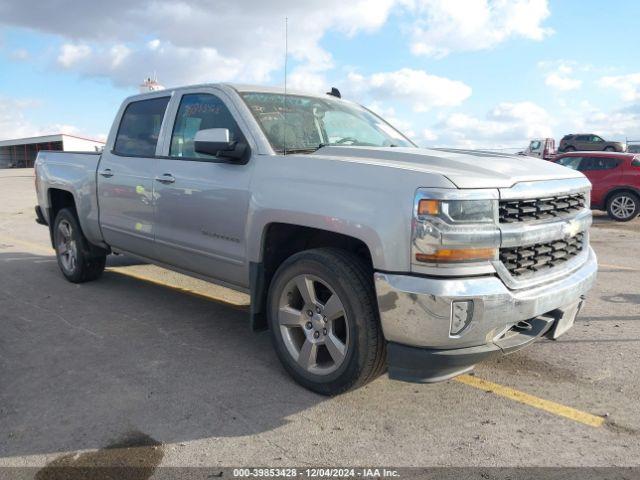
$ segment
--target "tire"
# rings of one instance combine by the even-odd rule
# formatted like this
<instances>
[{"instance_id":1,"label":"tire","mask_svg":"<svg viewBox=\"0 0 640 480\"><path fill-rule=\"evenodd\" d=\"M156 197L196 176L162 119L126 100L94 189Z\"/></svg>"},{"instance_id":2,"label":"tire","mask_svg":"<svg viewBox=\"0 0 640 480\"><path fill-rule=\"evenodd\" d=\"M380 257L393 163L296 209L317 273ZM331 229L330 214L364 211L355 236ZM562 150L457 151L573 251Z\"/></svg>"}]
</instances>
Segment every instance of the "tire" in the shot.
<instances>
[{"instance_id":1,"label":"tire","mask_svg":"<svg viewBox=\"0 0 640 480\"><path fill-rule=\"evenodd\" d=\"M267 308L272 341L277 354L285 369L298 383L306 388L323 395L335 395L364 385L382 374L386 367L386 344L381 329L373 283L373 272L355 255L343 250L332 248L319 248L298 253L288 258L278 269L270 285Z\"/></svg>"},{"instance_id":2,"label":"tire","mask_svg":"<svg viewBox=\"0 0 640 480\"><path fill-rule=\"evenodd\" d=\"M610 196L607 202L607 212L610 218L616 221L623 222L629 221L637 217L640 212L640 199L635 193L628 191L619 191Z\"/></svg>"},{"instance_id":3,"label":"tire","mask_svg":"<svg viewBox=\"0 0 640 480\"><path fill-rule=\"evenodd\" d=\"M66 279L74 283L81 283L95 280L100 277L104 270L106 259L106 253L96 247L91 246L83 234L74 210L66 208L60 210L55 218L53 235L58 265Z\"/></svg>"},{"instance_id":4,"label":"tire","mask_svg":"<svg viewBox=\"0 0 640 480\"><path fill-rule=\"evenodd\" d=\"M614 147L608 146L604 148L604 151L610 152L614 152L617 150Z\"/></svg>"},{"instance_id":5,"label":"tire","mask_svg":"<svg viewBox=\"0 0 640 480\"><path fill-rule=\"evenodd\" d=\"M576 148L572 146L568 146L564 148L563 153L570 152L576 151Z\"/></svg>"}]
</instances>

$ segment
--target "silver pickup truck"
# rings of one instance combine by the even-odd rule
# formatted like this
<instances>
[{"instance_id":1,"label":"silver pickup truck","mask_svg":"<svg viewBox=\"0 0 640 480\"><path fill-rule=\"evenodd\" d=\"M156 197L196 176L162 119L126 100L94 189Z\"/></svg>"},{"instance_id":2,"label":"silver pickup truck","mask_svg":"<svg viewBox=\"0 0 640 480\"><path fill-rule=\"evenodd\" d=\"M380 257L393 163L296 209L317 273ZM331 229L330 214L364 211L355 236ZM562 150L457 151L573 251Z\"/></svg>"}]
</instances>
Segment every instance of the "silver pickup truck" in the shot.
<instances>
[{"instance_id":1,"label":"silver pickup truck","mask_svg":"<svg viewBox=\"0 0 640 480\"><path fill-rule=\"evenodd\" d=\"M222 84L164 90L127 98L117 114L103 153L40 152L36 161L37 221L48 226L62 274L73 283L94 280L104 271L106 256L116 251L251 294L250 323L255 330L269 329L277 353L286 370L303 386L323 394L336 394L365 384L387 370L391 378L422 382L442 381L471 370L476 363L490 356L515 351L542 337L557 338L571 327L597 272L597 260L589 244L590 184L582 174L550 162L487 152L420 148L384 120L360 105L341 99L337 90L328 95L284 94L280 89Z\"/></svg>"}]
</instances>

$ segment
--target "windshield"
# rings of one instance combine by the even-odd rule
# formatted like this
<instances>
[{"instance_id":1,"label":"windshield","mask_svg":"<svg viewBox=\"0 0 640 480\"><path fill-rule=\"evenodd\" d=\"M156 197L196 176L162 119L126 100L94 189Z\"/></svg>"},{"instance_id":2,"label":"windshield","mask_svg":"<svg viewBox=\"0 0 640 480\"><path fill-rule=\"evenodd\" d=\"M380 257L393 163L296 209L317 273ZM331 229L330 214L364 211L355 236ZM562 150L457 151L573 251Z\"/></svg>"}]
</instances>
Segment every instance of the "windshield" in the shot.
<instances>
[{"instance_id":1,"label":"windshield","mask_svg":"<svg viewBox=\"0 0 640 480\"><path fill-rule=\"evenodd\" d=\"M292 95L286 95L286 109L284 94L248 92L241 94L275 151L281 153L297 151L314 151L320 147L330 145L391 147L396 146L416 146L402 134L376 115L360 106L335 99Z\"/></svg>"}]
</instances>

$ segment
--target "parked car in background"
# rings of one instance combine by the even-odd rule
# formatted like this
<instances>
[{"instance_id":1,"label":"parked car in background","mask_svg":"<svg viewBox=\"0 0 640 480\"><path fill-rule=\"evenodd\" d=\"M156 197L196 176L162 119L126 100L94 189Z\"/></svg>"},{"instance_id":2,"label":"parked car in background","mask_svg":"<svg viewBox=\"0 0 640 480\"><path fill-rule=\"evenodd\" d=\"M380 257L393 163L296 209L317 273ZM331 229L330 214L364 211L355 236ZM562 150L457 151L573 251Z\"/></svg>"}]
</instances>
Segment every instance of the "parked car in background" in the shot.
<instances>
[{"instance_id":1,"label":"parked car in background","mask_svg":"<svg viewBox=\"0 0 640 480\"><path fill-rule=\"evenodd\" d=\"M623 152L625 151L625 144L622 142L618 142L606 141L599 136L594 134L570 134L564 136L561 140L559 146L559 152L582 151L600 151Z\"/></svg>"},{"instance_id":2,"label":"parked car in background","mask_svg":"<svg viewBox=\"0 0 640 480\"><path fill-rule=\"evenodd\" d=\"M530 144L524 152L521 152L523 155L540 158L548 160L552 158L556 155L555 142L554 138L538 138L530 141Z\"/></svg>"},{"instance_id":3,"label":"parked car in background","mask_svg":"<svg viewBox=\"0 0 640 480\"><path fill-rule=\"evenodd\" d=\"M626 151L629 153L640 153L640 143L635 143L631 144L627 143L627 146Z\"/></svg>"},{"instance_id":4,"label":"parked car in background","mask_svg":"<svg viewBox=\"0 0 640 480\"><path fill-rule=\"evenodd\" d=\"M562 165L581 172L592 182L591 205L592 209L606 210L611 218L617 221L628 221L638 216L640 212L640 155L626 153L600 152L572 152L557 156L553 161Z\"/></svg>"}]
</instances>

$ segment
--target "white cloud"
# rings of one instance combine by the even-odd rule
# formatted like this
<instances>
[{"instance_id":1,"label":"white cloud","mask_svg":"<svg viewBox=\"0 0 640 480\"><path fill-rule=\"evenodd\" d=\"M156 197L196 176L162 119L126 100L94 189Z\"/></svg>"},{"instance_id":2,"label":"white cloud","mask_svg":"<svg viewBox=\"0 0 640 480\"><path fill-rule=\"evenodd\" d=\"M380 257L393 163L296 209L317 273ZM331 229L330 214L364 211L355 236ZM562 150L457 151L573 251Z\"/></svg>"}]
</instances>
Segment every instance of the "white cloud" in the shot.
<instances>
[{"instance_id":1,"label":"white cloud","mask_svg":"<svg viewBox=\"0 0 640 480\"><path fill-rule=\"evenodd\" d=\"M133 86L155 71L163 84L170 86L207 81L231 80L245 82L268 82L284 63L284 16L288 17L289 47L295 82L312 81L310 85L315 89L324 78L323 73L334 67L333 56L321 46L321 40L330 30L350 37L357 34L374 32L385 24L392 13L402 16L414 53L442 56L451 52L487 49L514 37L540 40L551 32L541 24L549 14L546 0L356 0L349 2L338 0L275 0L268 2L260 0L217 0L214 7L209 0L174 1L170 0L112 0L107 8L101 8L93 2L70 0L52 2L0 0L0 24L29 28L61 37L65 41L58 55L58 65L87 75L108 77L118 86ZM78 23L77 18L91 19Z\"/></svg>"},{"instance_id":2,"label":"white cloud","mask_svg":"<svg viewBox=\"0 0 640 480\"><path fill-rule=\"evenodd\" d=\"M429 74L422 70L404 68L396 71L375 73L369 76L365 76L353 72L348 75L348 83L355 93L369 97L379 101L392 100L402 101L410 105L417 112L423 112L435 107L445 107L459 105L471 95L472 89L463 82Z\"/></svg>"},{"instance_id":3,"label":"white cloud","mask_svg":"<svg viewBox=\"0 0 640 480\"><path fill-rule=\"evenodd\" d=\"M426 141L431 142L436 141L439 137L437 133L430 129L424 129L422 132L422 138Z\"/></svg>"},{"instance_id":4,"label":"white cloud","mask_svg":"<svg viewBox=\"0 0 640 480\"><path fill-rule=\"evenodd\" d=\"M611 88L618 91L624 101L636 101L640 100L640 73L634 73L632 74L613 76L606 76L601 78L598 83L601 86L607 88Z\"/></svg>"},{"instance_id":5,"label":"white cloud","mask_svg":"<svg viewBox=\"0 0 640 480\"><path fill-rule=\"evenodd\" d=\"M555 89L562 91L569 91L578 89L582 86L582 81L578 79L575 79L555 73L549 73L545 78L545 84Z\"/></svg>"},{"instance_id":6,"label":"white cloud","mask_svg":"<svg viewBox=\"0 0 640 480\"><path fill-rule=\"evenodd\" d=\"M469 148L500 148L515 147L525 145L529 139L536 137L545 137L552 136L552 128L553 120L546 110L533 102L502 102L489 111L484 120L464 113L455 113L446 117L434 127L442 143Z\"/></svg>"},{"instance_id":7,"label":"white cloud","mask_svg":"<svg viewBox=\"0 0 640 480\"><path fill-rule=\"evenodd\" d=\"M117 44L110 48L109 54L112 66L117 68L121 63L125 61L127 57L131 54L131 50L125 45Z\"/></svg>"},{"instance_id":8,"label":"white cloud","mask_svg":"<svg viewBox=\"0 0 640 480\"><path fill-rule=\"evenodd\" d=\"M442 57L457 51L474 51L490 49L512 37L517 37L539 41L553 33L551 29L542 25L545 19L550 15L547 0L416 0L412 7L417 19L411 28L412 50L414 54Z\"/></svg>"},{"instance_id":9,"label":"white cloud","mask_svg":"<svg viewBox=\"0 0 640 480\"><path fill-rule=\"evenodd\" d=\"M101 140L107 137L103 134L89 134L82 129L72 125L62 124L56 124L38 125L29 120L29 110L43 106L39 101L31 99L11 99L4 97L0 97L0 140L22 138L27 137L61 133L84 136Z\"/></svg>"},{"instance_id":10,"label":"white cloud","mask_svg":"<svg viewBox=\"0 0 640 480\"><path fill-rule=\"evenodd\" d=\"M16 100L0 97L0 140L13 138L17 138L29 136L33 130L32 125L26 119L24 113L25 109L35 105L33 101Z\"/></svg>"},{"instance_id":11,"label":"white cloud","mask_svg":"<svg viewBox=\"0 0 640 480\"><path fill-rule=\"evenodd\" d=\"M58 63L67 69L82 60L89 58L92 50L88 45L80 44L63 44L61 47L59 56L57 58Z\"/></svg>"},{"instance_id":12,"label":"white cloud","mask_svg":"<svg viewBox=\"0 0 640 480\"><path fill-rule=\"evenodd\" d=\"M560 91L569 91L579 89L582 85L582 80L574 78L572 77L577 62L561 60L556 61L542 61L538 62L538 66L541 70L546 71L545 78L545 84L553 89ZM587 65L580 67L580 70L587 70L591 67Z\"/></svg>"},{"instance_id":13,"label":"white cloud","mask_svg":"<svg viewBox=\"0 0 640 480\"><path fill-rule=\"evenodd\" d=\"M10 57L12 60L23 61L27 60L31 57L29 51L23 48L19 48L14 50L10 53Z\"/></svg>"},{"instance_id":14,"label":"white cloud","mask_svg":"<svg viewBox=\"0 0 640 480\"><path fill-rule=\"evenodd\" d=\"M214 7L209 0L192 0L188 3L169 0L143 0L136 2L113 0L106 9L98 8L95 3L78 0L65 0L51 3L28 0L18 3L0 0L0 23L31 28L60 36L66 40L58 55L58 64L65 68L73 68L84 75L109 77L118 86L133 86L155 71L160 82L168 86L209 81L269 82L274 72L282 68L284 57L284 18L288 16L289 50L292 67L300 66L316 75L315 82L322 78L319 74L333 67L333 57L319 43L327 31L337 31L350 37L361 32L372 32L384 25L396 0L357 0L346 3L340 0L308 0L301 2L286 0L267 2L260 0L218 0ZM88 22L77 22L77 18L92 19Z\"/></svg>"}]
</instances>

